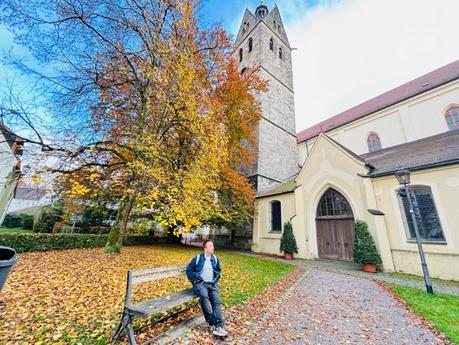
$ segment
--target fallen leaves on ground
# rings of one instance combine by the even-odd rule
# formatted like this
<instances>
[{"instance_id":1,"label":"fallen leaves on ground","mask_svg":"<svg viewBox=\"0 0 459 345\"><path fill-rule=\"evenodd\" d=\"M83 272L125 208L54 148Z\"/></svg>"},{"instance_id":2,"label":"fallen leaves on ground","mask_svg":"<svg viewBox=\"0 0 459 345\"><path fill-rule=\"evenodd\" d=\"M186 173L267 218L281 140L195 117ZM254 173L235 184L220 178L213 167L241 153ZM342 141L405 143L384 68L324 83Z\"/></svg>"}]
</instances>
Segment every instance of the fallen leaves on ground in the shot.
<instances>
[{"instance_id":1,"label":"fallen leaves on ground","mask_svg":"<svg viewBox=\"0 0 459 345\"><path fill-rule=\"evenodd\" d=\"M105 344L110 338L118 322L122 310L126 283L126 274L128 270L168 265L185 264L201 249L179 246L157 245L125 247L120 255L109 255L102 253L101 248L89 249L78 249L20 254L17 264L10 275L0 297L0 343L35 344L57 343L66 344ZM220 284L223 305L232 306L256 295L261 289L274 282L293 269L292 266L228 252L217 252L222 264L223 274ZM185 277L181 277L141 284L134 289L134 302L148 299L175 291L191 287ZM197 312L199 308L193 308L156 326L157 330L164 328L183 317ZM150 328L145 334L153 333ZM146 323L138 323L139 327Z\"/></svg>"},{"instance_id":2,"label":"fallen leaves on ground","mask_svg":"<svg viewBox=\"0 0 459 345\"><path fill-rule=\"evenodd\" d=\"M275 284L271 285L264 289L256 297L234 307L224 309L225 327L230 335L226 339L221 339L214 337L205 325L196 328L189 332L185 338L177 340L176 344L200 345L205 344L250 344L252 339L257 339L258 335L254 329L254 324L258 323L265 315L268 311L272 311L274 306L286 292L304 273L304 268L296 267L293 271L286 275Z\"/></svg>"}]
</instances>

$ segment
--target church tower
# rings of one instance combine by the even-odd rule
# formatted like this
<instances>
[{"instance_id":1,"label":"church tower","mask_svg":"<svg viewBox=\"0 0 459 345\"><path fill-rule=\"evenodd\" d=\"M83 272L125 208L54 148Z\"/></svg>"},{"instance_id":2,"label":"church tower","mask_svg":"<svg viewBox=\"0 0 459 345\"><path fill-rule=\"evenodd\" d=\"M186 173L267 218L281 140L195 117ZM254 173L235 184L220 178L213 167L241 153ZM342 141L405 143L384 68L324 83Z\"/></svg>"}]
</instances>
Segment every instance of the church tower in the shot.
<instances>
[{"instance_id":1,"label":"church tower","mask_svg":"<svg viewBox=\"0 0 459 345\"><path fill-rule=\"evenodd\" d=\"M256 164L250 178L259 193L271 188L290 178L298 172L298 163L297 142L295 126L294 97L293 86L291 49L277 5L270 11L262 2L256 9L254 14L246 8L235 43L234 57L242 74L247 67L258 67L257 73L262 79L267 80L269 90L265 93L256 95L262 106L262 116L256 133L258 154Z\"/></svg>"}]
</instances>

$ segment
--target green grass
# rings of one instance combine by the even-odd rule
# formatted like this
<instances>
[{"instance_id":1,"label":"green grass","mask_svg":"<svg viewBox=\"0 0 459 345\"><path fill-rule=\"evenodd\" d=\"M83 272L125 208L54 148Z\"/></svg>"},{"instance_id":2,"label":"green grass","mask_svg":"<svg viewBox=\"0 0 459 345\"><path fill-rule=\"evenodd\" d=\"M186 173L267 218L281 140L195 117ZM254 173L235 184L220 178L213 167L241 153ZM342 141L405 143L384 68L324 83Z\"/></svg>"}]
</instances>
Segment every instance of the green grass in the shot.
<instances>
[{"instance_id":1,"label":"green grass","mask_svg":"<svg viewBox=\"0 0 459 345\"><path fill-rule=\"evenodd\" d=\"M0 227L0 233L30 233L33 231L31 230L27 230L19 227L15 228L12 228Z\"/></svg>"},{"instance_id":2,"label":"green grass","mask_svg":"<svg viewBox=\"0 0 459 345\"><path fill-rule=\"evenodd\" d=\"M416 314L423 317L427 320L439 331L445 334L448 340L455 344L459 344L459 296L437 293L431 295L427 294L424 290L408 287L390 284L386 286L391 290L409 305Z\"/></svg>"},{"instance_id":3,"label":"green grass","mask_svg":"<svg viewBox=\"0 0 459 345\"><path fill-rule=\"evenodd\" d=\"M416 275L396 272L397 273L390 273L390 275L396 278L406 279L407 280L422 281L424 280L423 276ZM444 280L436 278L431 278L433 284L434 290L435 288L435 284L459 287L459 281Z\"/></svg>"},{"instance_id":4,"label":"green grass","mask_svg":"<svg viewBox=\"0 0 459 345\"><path fill-rule=\"evenodd\" d=\"M238 304L254 296L264 288L280 279L287 273L293 270L294 266L289 264L253 257L222 251L218 251L217 254L221 260L224 269L223 274L233 282L221 287L227 289L227 291L222 291L222 302L224 305L231 306Z\"/></svg>"}]
</instances>

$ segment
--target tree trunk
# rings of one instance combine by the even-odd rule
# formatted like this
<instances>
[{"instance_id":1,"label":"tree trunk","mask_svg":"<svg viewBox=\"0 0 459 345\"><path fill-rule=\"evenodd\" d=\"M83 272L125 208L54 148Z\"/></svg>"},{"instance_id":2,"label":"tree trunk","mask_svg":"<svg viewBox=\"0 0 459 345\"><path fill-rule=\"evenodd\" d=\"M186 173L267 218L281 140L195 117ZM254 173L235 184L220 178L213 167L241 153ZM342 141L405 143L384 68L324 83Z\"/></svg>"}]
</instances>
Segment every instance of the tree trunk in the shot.
<instances>
[{"instance_id":1,"label":"tree trunk","mask_svg":"<svg viewBox=\"0 0 459 345\"><path fill-rule=\"evenodd\" d=\"M105 253L119 253L126 233L127 225L134 202L134 195L131 194L123 198L120 205L116 218L115 222L110 232L107 243L104 250Z\"/></svg>"},{"instance_id":2,"label":"tree trunk","mask_svg":"<svg viewBox=\"0 0 459 345\"><path fill-rule=\"evenodd\" d=\"M167 242L170 243L181 243L182 238L182 234L181 234L178 236L177 237L174 233L174 229L175 231L176 226L170 226L168 229L167 238Z\"/></svg>"}]
</instances>

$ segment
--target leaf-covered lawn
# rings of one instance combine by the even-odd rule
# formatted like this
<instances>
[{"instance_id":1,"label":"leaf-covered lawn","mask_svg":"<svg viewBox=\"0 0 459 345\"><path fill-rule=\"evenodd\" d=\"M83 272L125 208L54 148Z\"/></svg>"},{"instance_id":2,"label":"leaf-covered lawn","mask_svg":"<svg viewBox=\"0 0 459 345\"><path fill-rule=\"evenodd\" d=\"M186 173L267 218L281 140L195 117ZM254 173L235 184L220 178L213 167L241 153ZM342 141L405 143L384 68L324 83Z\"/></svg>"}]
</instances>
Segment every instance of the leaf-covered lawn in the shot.
<instances>
[{"instance_id":1,"label":"leaf-covered lawn","mask_svg":"<svg viewBox=\"0 0 459 345\"><path fill-rule=\"evenodd\" d=\"M119 314L122 309L125 287L127 270L175 264L185 264L201 249L178 246L157 245L125 247L120 255L111 255L103 254L100 248L90 249L79 249L21 254L0 296L0 342L36 343L40 341L44 343L78 343L89 344L94 343L105 344L119 319ZM286 273L292 271L293 266L267 260L226 252L217 252L222 264L223 274L220 284L223 304L230 307L255 295L263 288L279 279ZM138 285L134 292L136 301L150 298L190 286L185 277L181 277Z\"/></svg>"},{"instance_id":2,"label":"leaf-covered lawn","mask_svg":"<svg viewBox=\"0 0 459 345\"><path fill-rule=\"evenodd\" d=\"M0 227L0 233L4 232L5 233L30 233L33 231L31 230L27 230L19 227L17 228L12 228Z\"/></svg>"},{"instance_id":3,"label":"leaf-covered lawn","mask_svg":"<svg viewBox=\"0 0 459 345\"><path fill-rule=\"evenodd\" d=\"M437 293L431 295L426 293L425 290L389 284L385 284L386 286L410 306L413 311L418 315L425 318L430 323L439 331L445 334L446 338L455 344L459 344L459 296Z\"/></svg>"}]
</instances>

